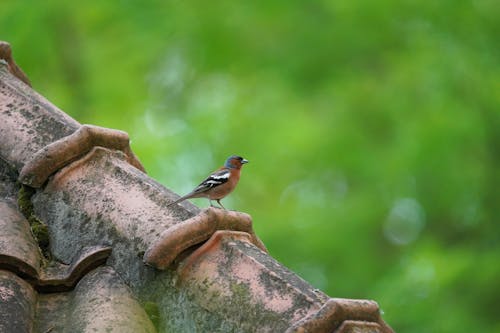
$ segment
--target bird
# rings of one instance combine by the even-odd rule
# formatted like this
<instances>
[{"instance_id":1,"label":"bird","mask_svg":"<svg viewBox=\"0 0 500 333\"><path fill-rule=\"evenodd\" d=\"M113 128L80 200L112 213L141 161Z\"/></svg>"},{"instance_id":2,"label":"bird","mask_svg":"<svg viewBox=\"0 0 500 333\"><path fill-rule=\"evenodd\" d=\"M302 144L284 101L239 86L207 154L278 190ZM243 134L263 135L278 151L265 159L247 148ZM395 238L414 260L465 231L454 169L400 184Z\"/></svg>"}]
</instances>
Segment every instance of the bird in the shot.
<instances>
[{"instance_id":1,"label":"bird","mask_svg":"<svg viewBox=\"0 0 500 333\"><path fill-rule=\"evenodd\" d=\"M208 198L211 207L215 207L211 204L213 199L225 210L227 209L222 205L221 200L233 191L238 183L240 178L240 172L243 165L249 162L249 161L242 157L237 155L233 155L228 157L224 165L212 173L190 192L171 203L166 206L169 207L181 202L187 199L204 197Z\"/></svg>"}]
</instances>

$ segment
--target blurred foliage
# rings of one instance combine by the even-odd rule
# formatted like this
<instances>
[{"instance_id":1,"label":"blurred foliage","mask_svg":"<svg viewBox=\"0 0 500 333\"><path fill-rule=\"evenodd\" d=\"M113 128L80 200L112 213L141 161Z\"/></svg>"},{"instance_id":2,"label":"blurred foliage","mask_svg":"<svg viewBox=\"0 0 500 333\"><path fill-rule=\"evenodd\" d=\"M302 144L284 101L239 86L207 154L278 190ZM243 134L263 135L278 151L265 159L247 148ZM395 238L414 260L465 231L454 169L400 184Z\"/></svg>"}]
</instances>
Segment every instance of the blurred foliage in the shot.
<instances>
[{"instance_id":1,"label":"blurred foliage","mask_svg":"<svg viewBox=\"0 0 500 333\"><path fill-rule=\"evenodd\" d=\"M500 332L497 305L500 295L500 51L500 7L495 0L389 1L155 1L87 1L76 4L64 1L3 1L0 5L0 39L11 42L16 60L31 79L36 89L80 122L122 129L130 133L133 147L153 177L180 194L186 192L233 153L241 154L252 162L244 167L241 183L233 195L224 200L226 207L252 213L256 229L274 257L332 296L378 300L385 318L398 332ZM204 207L207 200L194 201Z\"/></svg>"}]
</instances>

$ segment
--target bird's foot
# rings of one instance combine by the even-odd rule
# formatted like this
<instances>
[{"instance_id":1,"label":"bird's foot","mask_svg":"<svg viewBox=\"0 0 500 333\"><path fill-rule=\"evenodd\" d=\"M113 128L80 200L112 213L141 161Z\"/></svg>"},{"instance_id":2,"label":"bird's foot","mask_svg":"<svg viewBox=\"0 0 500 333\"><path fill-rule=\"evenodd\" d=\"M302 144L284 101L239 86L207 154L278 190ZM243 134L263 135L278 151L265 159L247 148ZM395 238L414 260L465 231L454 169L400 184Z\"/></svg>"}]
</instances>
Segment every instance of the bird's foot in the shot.
<instances>
[{"instance_id":1,"label":"bird's foot","mask_svg":"<svg viewBox=\"0 0 500 333\"><path fill-rule=\"evenodd\" d=\"M220 206L221 207L223 208L221 209L227 210L222 204L220 201L220 199L215 201L217 201L217 202Z\"/></svg>"}]
</instances>

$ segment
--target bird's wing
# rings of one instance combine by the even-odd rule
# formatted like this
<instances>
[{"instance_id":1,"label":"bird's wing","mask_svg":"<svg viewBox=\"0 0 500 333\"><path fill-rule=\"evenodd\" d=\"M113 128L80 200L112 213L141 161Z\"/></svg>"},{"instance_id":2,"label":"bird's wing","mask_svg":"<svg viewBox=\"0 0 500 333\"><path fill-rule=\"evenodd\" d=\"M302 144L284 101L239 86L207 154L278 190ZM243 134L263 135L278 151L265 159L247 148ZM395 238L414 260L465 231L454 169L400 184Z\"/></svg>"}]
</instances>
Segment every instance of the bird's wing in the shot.
<instances>
[{"instance_id":1,"label":"bird's wing","mask_svg":"<svg viewBox=\"0 0 500 333\"><path fill-rule=\"evenodd\" d=\"M229 180L230 175L230 171L228 169L224 168L217 171L213 173L209 176L196 187L192 192L193 193L197 193L204 192L210 189L221 185L225 183Z\"/></svg>"}]
</instances>

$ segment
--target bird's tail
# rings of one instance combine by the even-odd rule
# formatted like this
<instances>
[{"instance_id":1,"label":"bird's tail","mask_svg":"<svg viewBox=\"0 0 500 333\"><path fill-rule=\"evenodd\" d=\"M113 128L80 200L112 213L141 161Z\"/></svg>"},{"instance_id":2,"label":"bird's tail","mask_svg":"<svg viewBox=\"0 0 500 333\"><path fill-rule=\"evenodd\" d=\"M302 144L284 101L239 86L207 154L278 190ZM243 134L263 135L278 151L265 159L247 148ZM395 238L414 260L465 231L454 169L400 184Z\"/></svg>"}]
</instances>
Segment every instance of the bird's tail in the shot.
<instances>
[{"instance_id":1,"label":"bird's tail","mask_svg":"<svg viewBox=\"0 0 500 333\"><path fill-rule=\"evenodd\" d=\"M190 194L185 195L170 203L165 207L169 207L181 202L185 200L190 198L191 197L192 193L188 193Z\"/></svg>"}]
</instances>

